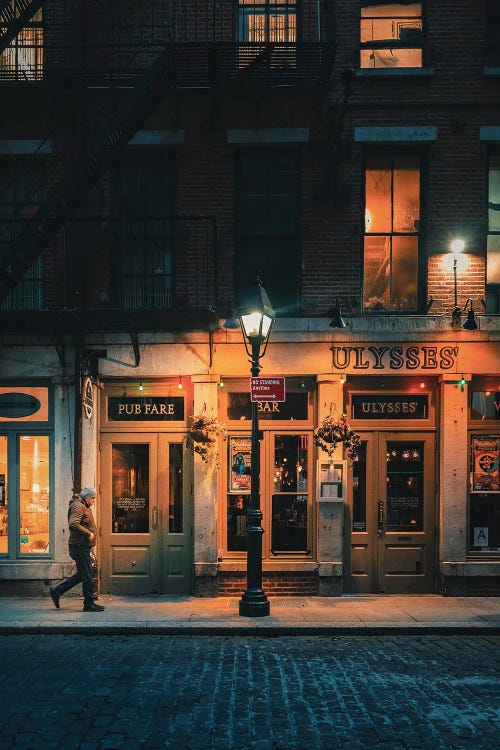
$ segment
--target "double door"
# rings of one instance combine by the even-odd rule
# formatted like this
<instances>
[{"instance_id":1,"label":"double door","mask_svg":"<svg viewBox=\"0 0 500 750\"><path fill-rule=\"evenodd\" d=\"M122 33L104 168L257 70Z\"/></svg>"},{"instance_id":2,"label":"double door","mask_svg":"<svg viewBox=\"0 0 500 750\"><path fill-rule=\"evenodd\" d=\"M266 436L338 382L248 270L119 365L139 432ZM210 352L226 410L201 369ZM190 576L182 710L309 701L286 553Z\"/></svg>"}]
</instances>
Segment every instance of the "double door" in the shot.
<instances>
[{"instance_id":1,"label":"double door","mask_svg":"<svg viewBox=\"0 0 500 750\"><path fill-rule=\"evenodd\" d=\"M410 433L372 432L361 433L362 445L358 461L354 463L346 506L345 529L345 562L344 591L354 593L432 593L434 588L436 533L434 435L427 433Z\"/></svg>"},{"instance_id":2,"label":"double door","mask_svg":"<svg viewBox=\"0 0 500 750\"><path fill-rule=\"evenodd\" d=\"M101 435L101 471L100 546L101 592L115 594L190 593L192 589L193 548L188 454L184 445L182 435L162 434L126 434Z\"/></svg>"}]
</instances>

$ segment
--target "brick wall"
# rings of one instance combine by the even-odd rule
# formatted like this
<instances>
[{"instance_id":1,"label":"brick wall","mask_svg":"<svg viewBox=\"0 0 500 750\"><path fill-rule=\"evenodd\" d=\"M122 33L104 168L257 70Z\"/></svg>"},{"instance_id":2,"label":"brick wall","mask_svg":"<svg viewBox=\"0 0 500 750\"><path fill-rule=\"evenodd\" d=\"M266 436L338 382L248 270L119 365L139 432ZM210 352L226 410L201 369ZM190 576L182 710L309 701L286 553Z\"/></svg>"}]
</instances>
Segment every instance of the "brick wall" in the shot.
<instances>
[{"instance_id":1,"label":"brick wall","mask_svg":"<svg viewBox=\"0 0 500 750\"><path fill-rule=\"evenodd\" d=\"M293 572L287 573L282 572L278 573L263 573L263 588L268 596L317 596L319 589L318 579L317 574L304 572ZM218 581L219 595L239 597L243 594L247 586L246 576L241 573L224 572L219 574Z\"/></svg>"}]
</instances>

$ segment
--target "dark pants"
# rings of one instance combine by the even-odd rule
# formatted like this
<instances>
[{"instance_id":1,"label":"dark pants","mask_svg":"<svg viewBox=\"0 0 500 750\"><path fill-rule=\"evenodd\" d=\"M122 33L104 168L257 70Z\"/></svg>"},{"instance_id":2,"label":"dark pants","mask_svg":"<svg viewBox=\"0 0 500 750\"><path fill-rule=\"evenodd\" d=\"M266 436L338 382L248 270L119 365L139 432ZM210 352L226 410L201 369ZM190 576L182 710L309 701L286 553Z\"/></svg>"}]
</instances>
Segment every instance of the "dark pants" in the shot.
<instances>
[{"instance_id":1,"label":"dark pants","mask_svg":"<svg viewBox=\"0 0 500 750\"><path fill-rule=\"evenodd\" d=\"M76 564L77 572L73 575L69 577L53 589L56 593L60 596L81 582L84 600L84 605L91 604L94 600L92 576L92 568L90 554L90 548L69 545L69 554Z\"/></svg>"}]
</instances>

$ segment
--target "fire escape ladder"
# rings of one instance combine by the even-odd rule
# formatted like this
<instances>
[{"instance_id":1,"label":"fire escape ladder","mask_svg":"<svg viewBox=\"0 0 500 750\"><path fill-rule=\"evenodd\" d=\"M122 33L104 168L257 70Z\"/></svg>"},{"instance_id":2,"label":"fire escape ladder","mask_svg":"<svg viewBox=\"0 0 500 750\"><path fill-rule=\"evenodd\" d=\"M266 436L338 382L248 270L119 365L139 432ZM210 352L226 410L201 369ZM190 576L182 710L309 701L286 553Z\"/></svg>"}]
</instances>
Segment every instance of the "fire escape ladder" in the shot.
<instances>
[{"instance_id":1,"label":"fire escape ladder","mask_svg":"<svg viewBox=\"0 0 500 750\"><path fill-rule=\"evenodd\" d=\"M43 0L19 0L14 4L9 0L0 0L0 40L0 55L8 47L23 28L33 17L43 4Z\"/></svg>"},{"instance_id":2,"label":"fire escape ladder","mask_svg":"<svg viewBox=\"0 0 500 750\"><path fill-rule=\"evenodd\" d=\"M116 147L126 146L132 137L163 96L174 88L174 75L170 44L159 55L145 73L135 89L131 91L121 111L103 128L82 157L70 166L24 228L14 240L4 257L0 271L0 305L69 218L91 188L103 174L108 165L107 155Z\"/></svg>"}]
</instances>

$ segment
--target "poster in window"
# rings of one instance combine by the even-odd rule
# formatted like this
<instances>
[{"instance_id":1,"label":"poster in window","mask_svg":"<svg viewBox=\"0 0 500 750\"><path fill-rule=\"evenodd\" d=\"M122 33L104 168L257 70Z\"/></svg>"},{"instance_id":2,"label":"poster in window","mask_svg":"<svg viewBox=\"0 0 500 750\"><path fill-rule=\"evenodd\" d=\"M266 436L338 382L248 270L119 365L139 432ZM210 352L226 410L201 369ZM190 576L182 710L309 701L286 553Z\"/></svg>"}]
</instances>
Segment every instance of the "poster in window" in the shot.
<instances>
[{"instance_id":1,"label":"poster in window","mask_svg":"<svg viewBox=\"0 0 500 750\"><path fill-rule=\"evenodd\" d=\"M230 466L229 477L229 491L234 492L250 492L251 486L251 437L229 437L229 460Z\"/></svg>"},{"instance_id":2,"label":"poster in window","mask_svg":"<svg viewBox=\"0 0 500 750\"><path fill-rule=\"evenodd\" d=\"M500 438L489 436L473 436L472 441L472 458L473 466L472 491L477 492L500 492L499 464L500 452Z\"/></svg>"}]
</instances>

